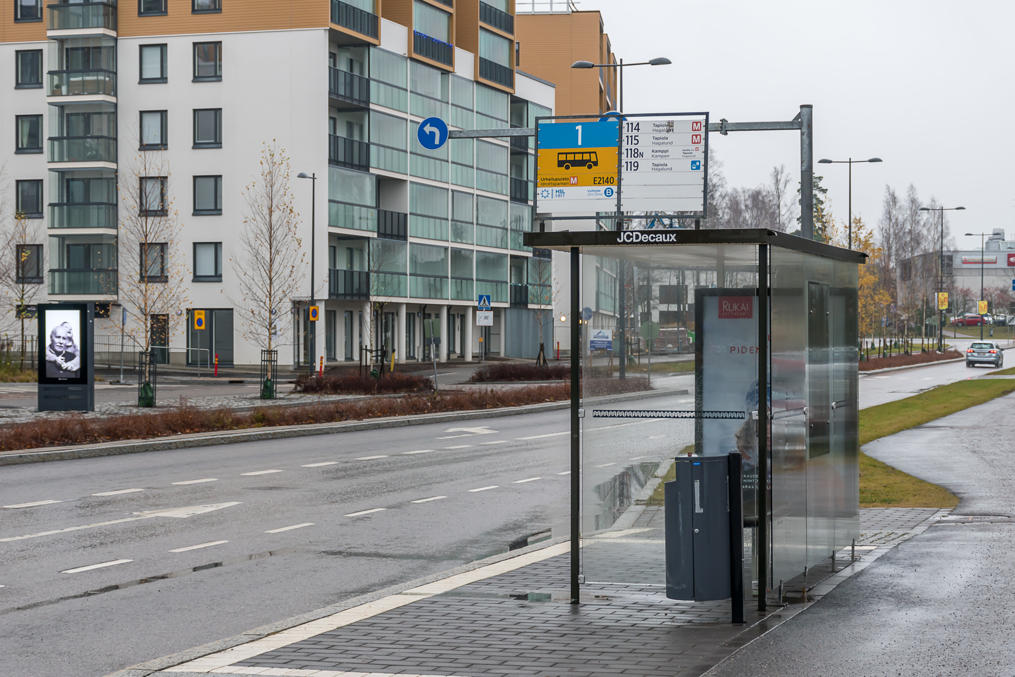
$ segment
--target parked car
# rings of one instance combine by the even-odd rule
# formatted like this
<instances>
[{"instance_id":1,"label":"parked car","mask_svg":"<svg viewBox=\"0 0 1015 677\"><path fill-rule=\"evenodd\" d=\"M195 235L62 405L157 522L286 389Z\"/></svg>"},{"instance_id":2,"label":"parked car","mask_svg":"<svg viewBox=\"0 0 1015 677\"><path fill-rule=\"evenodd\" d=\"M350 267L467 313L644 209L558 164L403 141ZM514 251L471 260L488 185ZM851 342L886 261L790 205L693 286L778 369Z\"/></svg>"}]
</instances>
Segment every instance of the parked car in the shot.
<instances>
[{"instance_id":1,"label":"parked car","mask_svg":"<svg viewBox=\"0 0 1015 677\"><path fill-rule=\"evenodd\" d=\"M983 319L979 314L968 313L955 319L953 324L956 326L979 326L983 324Z\"/></svg>"},{"instance_id":2,"label":"parked car","mask_svg":"<svg viewBox=\"0 0 1015 677\"><path fill-rule=\"evenodd\" d=\"M989 325L993 325L994 323L994 316L988 313L989 314L985 314L982 316L983 322L984 324Z\"/></svg>"},{"instance_id":3,"label":"parked car","mask_svg":"<svg viewBox=\"0 0 1015 677\"><path fill-rule=\"evenodd\" d=\"M966 352L966 366L971 367L977 364L987 364L992 365L996 368L1002 366L1003 362L1003 354L1002 350L996 343L990 342L973 342Z\"/></svg>"}]
</instances>

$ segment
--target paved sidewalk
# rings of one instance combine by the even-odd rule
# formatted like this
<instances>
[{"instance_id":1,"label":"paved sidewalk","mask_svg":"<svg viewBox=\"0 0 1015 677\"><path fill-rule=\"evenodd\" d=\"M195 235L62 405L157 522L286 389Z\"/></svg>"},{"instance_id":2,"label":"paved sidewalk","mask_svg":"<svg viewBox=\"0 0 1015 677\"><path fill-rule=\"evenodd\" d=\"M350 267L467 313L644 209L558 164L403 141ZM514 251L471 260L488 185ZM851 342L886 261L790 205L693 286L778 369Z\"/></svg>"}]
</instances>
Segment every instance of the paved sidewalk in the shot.
<instances>
[{"instance_id":1,"label":"paved sidewalk","mask_svg":"<svg viewBox=\"0 0 1015 677\"><path fill-rule=\"evenodd\" d=\"M653 585L586 584L581 605L568 604L568 543L537 546L468 567L436 581L413 584L248 633L116 673L122 677L156 674L171 677L212 674L311 677L382 677L393 675L479 676L483 675L576 676L636 675L646 677L701 674L750 641L799 613L837 585L947 513L931 509L862 509L861 535L856 548L857 561L849 565L849 550L840 555L841 570L811 585L807 603L790 604L761 615L749 602L744 626L729 623L729 601L700 603L669 600ZM629 528L614 534L616 546L630 548L660 536L658 508L649 508Z\"/></svg>"}]
</instances>

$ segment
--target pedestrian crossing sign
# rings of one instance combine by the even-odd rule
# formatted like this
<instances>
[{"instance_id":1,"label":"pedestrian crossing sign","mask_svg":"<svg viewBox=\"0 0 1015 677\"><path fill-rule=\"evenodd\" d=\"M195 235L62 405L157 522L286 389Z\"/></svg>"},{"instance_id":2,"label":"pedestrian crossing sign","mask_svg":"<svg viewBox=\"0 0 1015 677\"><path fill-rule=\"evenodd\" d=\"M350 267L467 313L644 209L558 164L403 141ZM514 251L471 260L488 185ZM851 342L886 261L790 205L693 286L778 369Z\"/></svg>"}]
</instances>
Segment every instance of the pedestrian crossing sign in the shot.
<instances>
[{"instance_id":1,"label":"pedestrian crossing sign","mask_svg":"<svg viewBox=\"0 0 1015 677\"><path fill-rule=\"evenodd\" d=\"M488 294L479 294L478 297L478 310L482 311L485 310L492 310L491 301L491 296Z\"/></svg>"}]
</instances>

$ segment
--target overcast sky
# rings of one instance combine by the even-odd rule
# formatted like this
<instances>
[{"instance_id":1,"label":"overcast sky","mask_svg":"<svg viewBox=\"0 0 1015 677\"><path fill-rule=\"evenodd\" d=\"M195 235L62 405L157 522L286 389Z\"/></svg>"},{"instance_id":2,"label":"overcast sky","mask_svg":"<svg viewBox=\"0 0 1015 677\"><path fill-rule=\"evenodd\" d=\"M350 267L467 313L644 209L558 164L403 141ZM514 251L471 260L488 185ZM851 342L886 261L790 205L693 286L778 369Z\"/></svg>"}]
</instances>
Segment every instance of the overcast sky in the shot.
<instances>
[{"instance_id":1,"label":"overcast sky","mask_svg":"<svg viewBox=\"0 0 1015 677\"><path fill-rule=\"evenodd\" d=\"M877 227L886 183L902 195L912 183L923 201L935 197L942 206L966 206L966 211L947 214L950 230L961 248L979 248L979 238L965 238L963 233L1005 228L1008 239L1015 240L1015 46L1015 3L1010 0L716 0L582 0L579 9L601 11L617 57L637 62L661 55L671 58L673 66L625 68L625 108L631 112L709 111L712 121L791 120L805 103L814 105L815 172L824 176L834 217L845 224L848 199L847 165L819 165L816 160L881 157L884 163L853 166L853 214ZM709 136L730 186L750 187L765 183L773 165L784 164L799 181L799 132L743 132Z\"/></svg>"}]
</instances>

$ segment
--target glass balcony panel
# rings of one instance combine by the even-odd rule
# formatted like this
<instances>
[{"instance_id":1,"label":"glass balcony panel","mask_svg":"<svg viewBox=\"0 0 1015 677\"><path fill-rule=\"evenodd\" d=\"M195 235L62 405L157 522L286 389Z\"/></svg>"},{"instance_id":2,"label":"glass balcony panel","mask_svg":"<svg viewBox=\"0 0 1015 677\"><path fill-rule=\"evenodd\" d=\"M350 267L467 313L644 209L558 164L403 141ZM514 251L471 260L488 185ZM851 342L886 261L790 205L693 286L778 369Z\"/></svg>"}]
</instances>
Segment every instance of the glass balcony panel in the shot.
<instances>
[{"instance_id":1,"label":"glass balcony panel","mask_svg":"<svg viewBox=\"0 0 1015 677\"><path fill-rule=\"evenodd\" d=\"M529 296L529 289L527 284L522 284L512 283L510 286L510 304L513 306L525 306L528 304Z\"/></svg>"},{"instance_id":2,"label":"glass balcony panel","mask_svg":"<svg viewBox=\"0 0 1015 677\"><path fill-rule=\"evenodd\" d=\"M451 299L456 300L473 300L476 298L475 291L475 284L472 279L460 278L451 278Z\"/></svg>"},{"instance_id":3,"label":"glass balcony panel","mask_svg":"<svg viewBox=\"0 0 1015 677\"><path fill-rule=\"evenodd\" d=\"M475 235L474 234L474 226L471 222L451 221L451 225L450 238L453 242L469 244L474 244Z\"/></svg>"},{"instance_id":4,"label":"glass balcony panel","mask_svg":"<svg viewBox=\"0 0 1015 677\"><path fill-rule=\"evenodd\" d=\"M66 3L52 4L48 5L49 15L48 30L106 29L113 31L117 31L117 17L115 4L104 2L87 2L83 3Z\"/></svg>"},{"instance_id":5,"label":"glass balcony panel","mask_svg":"<svg viewBox=\"0 0 1015 677\"><path fill-rule=\"evenodd\" d=\"M407 214L400 212L378 209L378 226L377 231L379 237L403 240L407 240Z\"/></svg>"},{"instance_id":6,"label":"glass balcony panel","mask_svg":"<svg viewBox=\"0 0 1015 677\"><path fill-rule=\"evenodd\" d=\"M415 298L438 299L448 299L448 278L443 276L434 276L410 275L410 296Z\"/></svg>"},{"instance_id":7,"label":"glass balcony panel","mask_svg":"<svg viewBox=\"0 0 1015 677\"><path fill-rule=\"evenodd\" d=\"M481 1L479 4L479 15L480 21L488 25L501 30L507 33L513 33L513 18L511 14L489 4Z\"/></svg>"},{"instance_id":8,"label":"glass balcony panel","mask_svg":"<svg viewBox=\"0 0 1015 677\"><path fill-rule=\"evenodd\" d=\"M371 295L382 296L407 297L407 275L404 273L390 273L378 272L370 274L370 289Z\"/></svg>"},{"instance_id":9,"label":"glass balcony panel","mask_svg":"<svg viewBox=\"0 0 1015 677\"><path fill-rule=\"evenodd\" d=\"M48 72L49 83L48 96L64 96L99 95L116 96L116 72L108 70L62 70Z\"/></svg>"},{"instance_id":10,"label":"glass balcony panel","mask_svg":"<svg viewBox=\"0 0 1015 677\"><path fill-rule=\"evenodd\" d=\"M369 144L366 142L335 135L329 135L329 163L361 169L369 169L370 154Z\"/></svg>"},{"instance_id":11,"label":"glass balcony panel","mask_svg":"<svg viewBox=\"0 0 1015 677\"><path fill-rule=\"evenodd\" d=\"M377 230L377 210L373 208L332 201L329 201L329 226L374 232Z\"/></svg>"},{"instance_id":12,"label":"glass balcony panel","mask_svg":"<svg viewBox=\"0 0 1015 677\"><path fill-rule=\"evenodd\" d=\"M415 54L449 66L453 65L453 46L450 44L437 39L418 31L414 31L413 40L413 49Z\"/></svg>"},{"instance_id":13,"label":"glass balcony panel","mask_svg":"<svg viewBox=\"0 0 1015 677\"><path fill-rule=\"evenodd\" d=\"M486 80L508 87L514 87L514 71L510 68L484 58L480 58L479 63L480 67L479 72L480 77Z\"/></svg>"},{"instance_id":14,"label":"glass balcony panel","mask_svg":"<svg viewBox=\"0 0 1015 677\"><path fill-rule=\"evenodd\" d=\"M365 299L370 297L370 277L369 272L338 269L329 269L329 299Z\"/></svg>"},{"instance_id":15,"label":"glass balcony panel","mask_svg":"<svg viewBox=\"0 0 1015 677\"><path fill-rule=\"evenodd\" d=\"M363 76L336 68L329 67L329 94L334 97L368 107L370 98L370 80Z\"/></svg>"},{"instance_id":16,"label":"glass balcony panel","mask_svg":"<svg viewBox=\"0 0 1015 677\"><path fill-rule=\"evenodd\" d=\"M378 18L375 14L340 0L331 0L331 22L372 38L378 38Z\"/></svg>"},{"instance_id":17,"label":"glass balcony panel","mask_svg":"<svg viewBox=\"0 0 1015 677\"><path fill-rule=\"evenodd\" d=\"M57 163L68 162L116 162L116 139L112 137L96 136L69 136L65 137L49 137L49 162Z\"/></svg>"},{"instance_id":18,"label":"glass balcony panel","mask_svg":"<svg viewBox=\"0 0 1015 677\"><path fill-rule=\"evenodd\" d=\"M49 274L49 281L48 290L50 295L115 295L117 291L117 270L113 269L87 270L50 269Z\"/></svg>"},{"instance_id":19,"label":"glass balcony panel","mask_svg":"<svg viewBox=\"0 0 1015 677\"><path fill-rule=\"evenodd\" d=\"M50 211L49 228L108 228L115 229L117 225L117 205L112 203L53 203L49 205Z\"/></svg>"}]
</instances>

